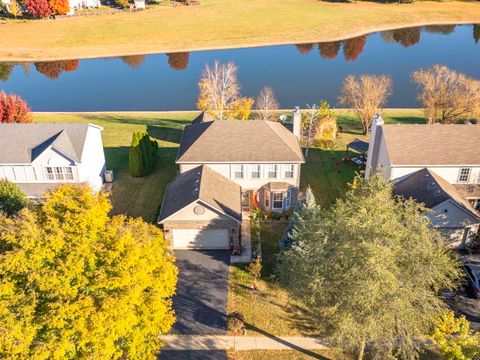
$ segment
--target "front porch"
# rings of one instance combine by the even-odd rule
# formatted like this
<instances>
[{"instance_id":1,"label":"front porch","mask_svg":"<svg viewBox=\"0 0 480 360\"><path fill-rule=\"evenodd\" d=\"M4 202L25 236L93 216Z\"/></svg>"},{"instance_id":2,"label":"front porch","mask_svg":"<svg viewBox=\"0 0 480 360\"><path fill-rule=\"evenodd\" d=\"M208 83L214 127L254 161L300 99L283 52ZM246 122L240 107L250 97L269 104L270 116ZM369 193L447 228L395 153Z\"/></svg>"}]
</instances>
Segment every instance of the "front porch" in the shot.
<instances>
[{"instance_id":1,"label":"front porch","mask_svg":"<svg viewBox=\"0 0 480 360\"><path fill-rule=\"evenodd\" d=\"M247 212L256 209L261 209L265 211L283 212L289 210L296 203L298 194L298 189L290 183L282 182L271 182L264 185L257 190L242 190L241 201L242 212Z\"/></svg>"}]
</instances>

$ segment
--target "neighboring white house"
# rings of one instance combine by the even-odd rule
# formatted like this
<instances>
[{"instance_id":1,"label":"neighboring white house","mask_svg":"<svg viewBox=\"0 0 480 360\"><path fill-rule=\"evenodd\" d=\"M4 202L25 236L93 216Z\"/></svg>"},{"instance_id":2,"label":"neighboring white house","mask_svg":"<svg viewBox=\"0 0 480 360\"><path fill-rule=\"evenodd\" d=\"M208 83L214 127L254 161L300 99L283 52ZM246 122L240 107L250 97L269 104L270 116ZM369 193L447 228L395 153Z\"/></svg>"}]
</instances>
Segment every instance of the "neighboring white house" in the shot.
<instances>
[{"instance_id":1,"label":"neighboring white house","mask_svg":"<svg viewBox=\"0 0 480 360\"><path fill-rule=\"evenodd\" d=\"M269 211L283 212L291 208L297 200L300 181L300 166L305 162L299 143L301 116L300 111L294 111L292 124L285 125L279 122L249 120L245 121L214 121L203 114L184 130L176 162L180 168L180 176L167 187L158 222L163 225L166 238L170 240L174 248L227 248L233 245L237 246L242 211L259 208ZM192 211L183 211L188 206L193 207ZM198 208L198 200L205 209Z\"/></svg>"},{"instance_id":2,"label":"neighboring white house","mask_svg":"<svg viewBox=\"0 0 480 360\"><path fill-rule=\"evenodd\" d=\"M0 178L4 178L16 183L27 196L33 198L42 197L45 191L55 188L58 184L71 183L88 183L95 191L99 191L104 181L104 173L106 168L101 133L103 129L96 125L84 123L72 123L68 124L0 124Z\"/></svg>"},{"instance_id":3,"label":"neighboring white house","mask_svg":"<svg viewBox=\"0 0 480 360\"><path fill-rule=\"evenodd\" d=\"M413 198L422 203L433 211L428 216L434 227L444 231L452 248L462 248L479 232L480 215L480 125L462 124L440 125L385 125L381 117L376 117L372 125L366 169L366 178L376 172L382 173L384 179L394 182L394 193L409 198Z\"/></svg>"}]
</instances>

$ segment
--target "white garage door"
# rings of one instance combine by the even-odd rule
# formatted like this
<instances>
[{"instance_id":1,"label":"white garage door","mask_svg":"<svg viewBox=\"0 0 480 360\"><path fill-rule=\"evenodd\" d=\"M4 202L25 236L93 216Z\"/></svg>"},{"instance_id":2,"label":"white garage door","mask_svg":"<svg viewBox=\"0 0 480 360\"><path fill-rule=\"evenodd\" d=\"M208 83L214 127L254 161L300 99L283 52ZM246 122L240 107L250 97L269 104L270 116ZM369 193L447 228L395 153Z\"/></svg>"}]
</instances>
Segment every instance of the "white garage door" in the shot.
<instances>
[{"instance_id":1,"label":"white garage door","mask_svg":"<svg viewBox=\"0 0 480 360\"><path fill-rule=\"evenodd\" d=\"M218 228L216 229L173 229L173 244L175 249L229 249L229 244L228 229Z\"/></svg>"}]
</instances>

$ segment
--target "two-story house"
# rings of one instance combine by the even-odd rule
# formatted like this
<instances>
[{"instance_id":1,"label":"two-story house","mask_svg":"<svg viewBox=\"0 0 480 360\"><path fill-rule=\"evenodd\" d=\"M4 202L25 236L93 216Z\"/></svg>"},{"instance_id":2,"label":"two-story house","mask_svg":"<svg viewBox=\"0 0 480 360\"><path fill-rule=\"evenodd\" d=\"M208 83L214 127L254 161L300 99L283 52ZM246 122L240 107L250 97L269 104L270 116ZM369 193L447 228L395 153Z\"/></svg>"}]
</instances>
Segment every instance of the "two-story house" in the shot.
<instances>
[{"instance_id":1,"label":"two-story house","mask_svg":"<svg viewBox=\"0 0 480 360\"><path fill-rule=\"evenodd\" d=\"M257 207L269 211L283 212L291 208L297 200L300 181L300 166L305 162L299 142L301 122L300 110L295 110L293 114L293 124L283 124L279 122L250 120L246 121L213 121L203 114L184 130L176 160L180 170L178 178L167 186L158 222L163 225L166 238L170 240L174 248L192 248L223 249L239 245L239 231L243 212Z\"/></svg>"},{"instance_id":2,"label":"two-story house","mask_svg":"<svg viewBox=\"0 0 480 360\"><path fill-rule=\"evenodd\" d=\"M442 231L453 248L462 248L479 232L480 216L480 125L462 124L440 125L403 125L385 124L380 117L376 117L372 125L366 169L366 178L375 172L380 172L385 180L394 182L394 194L417 200L432 211L426 214L434 227Z\"/></svg>"},{"instance_id":3,"label":"two-story house","mask_svg":"<svg viewBox=\"0 0 480 360\"><path fill-rule=\"evenodd\" d=\"M101 133L103 129L96 125L84 123L56 124L44 123L40 124L35 123L31 124L0 124L0 179L4 178L16 183L23 192L30 198L37 198L42 197L45 191L55 188L58 184L71 183L87 183L96 191L100 190L104 179L104 174L106 167Z\"/></svg>"}]
</instances>

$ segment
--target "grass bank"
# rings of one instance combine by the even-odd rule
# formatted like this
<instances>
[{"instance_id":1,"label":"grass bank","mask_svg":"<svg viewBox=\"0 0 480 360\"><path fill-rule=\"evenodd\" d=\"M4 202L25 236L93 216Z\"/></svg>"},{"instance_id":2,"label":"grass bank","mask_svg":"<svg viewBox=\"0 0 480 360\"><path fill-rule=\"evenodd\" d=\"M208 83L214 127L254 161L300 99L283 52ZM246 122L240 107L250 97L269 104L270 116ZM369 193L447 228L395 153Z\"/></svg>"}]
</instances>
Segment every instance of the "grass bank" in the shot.
<instances>
[{"instance_id":1,"label":"grass bank","mask_svg":"<svg viewBox=\"0 0 480 360\"><path fill-rule=\"evenodd\" d=\"M302 43L338 40L361 35L371 32L410 26L455 23L480 23L480 3L476 1L462 1L440 2L423 1L412 4L385 4L373 2L361 2L352 4L323 2L316 0L244 0L240 1L218 0L201 0L201 6L189 7L171 7L167 2L142 12L125 12L109 15L78 17L36 21L9 20L0 24L3 45L0 49L0 61L43 61L76 58L86 58L211 49L246 47L279 44Z\"/></svg>"}]
</instances>

